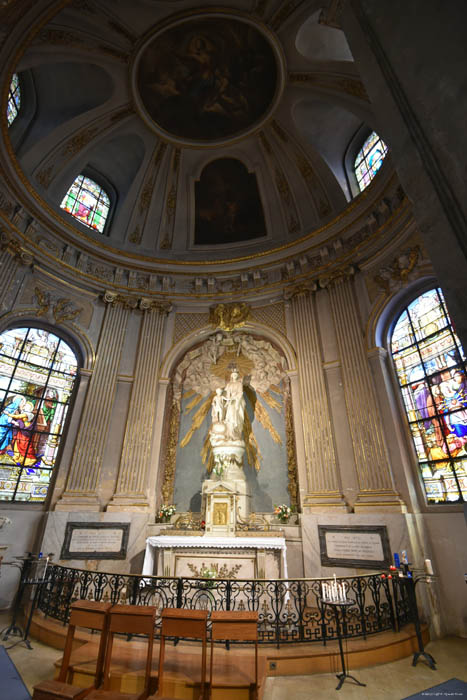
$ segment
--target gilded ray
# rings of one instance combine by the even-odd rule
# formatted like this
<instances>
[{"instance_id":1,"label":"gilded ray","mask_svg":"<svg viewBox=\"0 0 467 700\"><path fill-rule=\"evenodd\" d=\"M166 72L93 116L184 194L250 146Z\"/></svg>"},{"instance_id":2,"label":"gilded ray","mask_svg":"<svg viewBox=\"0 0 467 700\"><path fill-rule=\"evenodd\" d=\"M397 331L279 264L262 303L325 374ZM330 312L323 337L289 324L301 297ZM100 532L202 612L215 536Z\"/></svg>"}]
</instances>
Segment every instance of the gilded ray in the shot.
<instances>
[{"instance_id":1,"label":"gilded ray","mask_svg":"<svg viewBox=\"0 0 467 700\"><path fill-rule=\"evenodd\" d=\"M272 396L269 391L264 392L258 392L258 394L268 405L279 413L283 412L282 411L282 406L280 402Z\"/></svg>"},{"instance_id":2,"label":"gilded ray","mask_svg":"<svg viewBox=\"0 0 467 700\"><path fill-rule=\"evenodd\" d=\"M185 399L186 399L190 398L196 394L197 393L193 390L191 389L184 392L183 397Z\"/></svg>"},{"instance_id":3,"label":"gilded ray","mask_svg":"<svg viewBox=\"0 0 467 700\"><path fill-rule=\"evenodd\" d=\"M218 377L224 381L228 381L232 370L232 367L235 366L242 377L250 374L254 367L254 363L252 361L241 354L239 355L234 351L227 351L218 359L216 364L211 366L210 370L212 374Z\"/></svg>"},{"instance_id":4,"label":"gilded ray","mask_svg":"<svg viewBox=\"0 0 467 700\"><path fill-rule=\"evenodd\" d=\"M196 412L193 417L192 423L190 429L180 443L181 448L184 448L190 441L193 435L199 428L202 424L208 412L212 402L212 398L214 394L212 393L201 405Z\"/></svg>"},{"instance_id":5,"label":"gilded ray","mask_svg":"<svg viewBox=\"0 0 467 700\"><path fill-rule=\"evenodd\" d=\"M260 466L260 456L257 442L253 433L249 415L245 411L243 436L245 444L246 454L247 460L249 465L259 472Z\"/></svg>"},{"instance_id":6,"label":"gilded ray","mask_svg":"<svg viewBox=\"0 0 467 700\"><path fill-rule=\"evenodd\" d=\"M271 384L269 387L268 391L274 391L274 392L282 395L283 393L283 392L280 387L276 386L278 385Z\"/></svg>"},{"instance_id":7,"label":"gilded ray","mask_svg":"<svg viewBox=\"0 0 467 700\"><path fill-rule=\"evenodd\" d=\"M184 413L186 414L190 412L193 408L199 404L199 402L203 399L203 395L198 394L194 396L194 398L185 406Z\"/></svg>"},{"instance_id":8,"label":"gilded ray","mask_svg":"<svg viewBox=\"0 0 467 700\"><path fill-rule=\"evenodd\" d=\"M282 440L278 433L272 424L268 413L265 407L261 403L260 401L257 401L255 407L255 419L257 419L263 427L263 428L269 432L271 436L275 443L282 445Z\"/></svg>"}]
</instances>

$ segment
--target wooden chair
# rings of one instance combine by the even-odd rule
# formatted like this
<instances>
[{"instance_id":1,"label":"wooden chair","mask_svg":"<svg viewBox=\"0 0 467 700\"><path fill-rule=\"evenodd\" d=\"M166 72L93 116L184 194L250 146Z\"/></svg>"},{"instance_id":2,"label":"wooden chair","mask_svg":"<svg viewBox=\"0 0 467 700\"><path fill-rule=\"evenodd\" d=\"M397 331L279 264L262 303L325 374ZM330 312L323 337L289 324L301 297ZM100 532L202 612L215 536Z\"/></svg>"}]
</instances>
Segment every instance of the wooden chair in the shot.
<instances>
[{"instance_id":1,"label":"wooden chair","mask_svg":"<svg viewBox=\"0 0 467 700\"><path fill-rule=\"evenodd\" d=\"M33 688L33 700L80 700L101 684L108 636L108 613L112 605L108 603L80 600L72 603L69 624L61 667L58 679L42 681ZM86 688L74 686L68 682L70 660L76 627L98 630L101 632L96 667L95 681L93 686Z\"/></svg>"},{"instance_id":2,"label":"wooden chair","mask_svg":"<svg viewBox=\"0 0 467 700\"><path fill-rule=\"evenodd\" d=\"M250 696L257 700L258 696L258 612L228 611L215 611L211 613L211 644L210 667L209 692L209 697L212 697L212 681L214 640L237 641L255 641L255 683L250 685Z\"/></svg>"},{"instance_id":3,"label":"wooden chair","mask_svg":"<svg viewBox=\"0 0 467 700\"><path fill-rule=\"evenodd\" d=\"M159 668L158 690L156 694L147 700L174 700L162 694L164 661L165 657L165 641L166 637L173 637L194 638L201 639L202 643L201 678L201 688L199 700L204 700L206 691L206 663L207 641L207 624L208 612L204 610L192 610L165 608L162 613L162 619L160 641Z\"/></svg>"},{"instance_id":4,"label":"wooden chair","mask_svg":"<svg viewBox=\"0 0 467 700\"><path fill-rule=\"evenodd\" d=\"M87 696L87 700L146 700L150 690L150 676L152 660L155 621L157 608L153 606L123 605L116 605L110 608L109 617L109 636L103 674L103 684L101 688L94 690ZM142 634L148 636L148 640L145 671L144 687L142 693L124 693L110 689L110 673L113 644L115 634Z\"/></svg>"}]
</instances>

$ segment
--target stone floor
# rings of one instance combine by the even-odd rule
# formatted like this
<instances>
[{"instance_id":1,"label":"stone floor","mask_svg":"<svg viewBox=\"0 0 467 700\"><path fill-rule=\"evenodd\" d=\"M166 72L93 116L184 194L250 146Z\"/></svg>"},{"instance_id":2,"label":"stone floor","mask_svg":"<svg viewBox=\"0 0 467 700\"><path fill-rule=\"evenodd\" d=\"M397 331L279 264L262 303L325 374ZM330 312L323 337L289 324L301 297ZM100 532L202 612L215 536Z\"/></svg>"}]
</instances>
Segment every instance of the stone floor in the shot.
<instances>
[{"instance_id":1,"label":"stone floor","mask_svg":"<svg viewBox=\"0 0 467 700\"><path fill-rule=\"evenodd\" d=\"M437 670L433 672L423 660L419 660L416 667L412 667L412 657L377 666L350 671L360 682L365 683L366 687L357 686L351 680L347 680L337 694L335 690L337 683L335 676L328 674L317 674L310 676L276 677L267 679L263 700L327 700L335 694L339 700L402 700L408 696L441 683L454 677L467 682L467 640L456 637L445 637L444 639L431 642L425 648L432 655L437 663ZM427 700L431 697L427 694Z\"/></svg>"},{"instance_id":2,"label":"stone floor","mask_svg":"<svg viewBox=\"0 0 467 700\"><path fill-rule=\"evenodd\" d=\"M399 700L455 677L467 682L467 640L456 637L448 637L428 644L426 648L437 661L437 670L433 671L421 660L412 668L412 657L373 667L357 669L354 674L359 681L366 683L366 687L360 687L347 680L336 697L340 700ZM266 681L263 700L326 700L334 695L337 681L333 674L315 674L308 676L269 677ZM54 662L62 656L61 651L32 640L33 650L28 650L22 642L8 651L29 690L40 680L52 677L54 673ZM0 614L0 629L6 627L9 621L7 616ZM16 639L11 638L6 641L0 640L0 644L8 648Z\"/></svg>"}]
</instances>

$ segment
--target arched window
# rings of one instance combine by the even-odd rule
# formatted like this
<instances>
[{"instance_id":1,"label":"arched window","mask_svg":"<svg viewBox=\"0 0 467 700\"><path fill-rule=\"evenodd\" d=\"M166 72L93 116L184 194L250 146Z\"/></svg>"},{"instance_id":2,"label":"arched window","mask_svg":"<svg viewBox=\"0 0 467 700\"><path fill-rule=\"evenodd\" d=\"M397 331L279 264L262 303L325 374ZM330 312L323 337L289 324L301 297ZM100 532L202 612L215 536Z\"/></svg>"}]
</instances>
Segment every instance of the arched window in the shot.
<instances>
[{"instance_id":1,"label":"arched window","mask_svg":"<svg viewBox=\"0 0 467 700\"><path fill-rule=\"evenodd\" d=\"M11 80L9 91L7 107L7 114L8 126L10 126L13 122L17 116L20 108L21 102L21 94L18 74L14 73Z\"/></svg>"},{"instance_id":2,"label":"arched window","mask_svg":"<svg viewBox=\"0 0 467 700\"><path fill-rule=\"evenodd\" d=\"M110 200L108 195L102 187L90 178L80 174L75 180L69 189L60 206L64 210L69 213L75 218L87 226L102 233L110 210Z\"/></svg>"},{"instance_id":3,"label":"arched window","mask_svg":"<svg viewBox=\"0 0 467 700\"><path fill-rule=\"evenodd\" d=\"M384 159L387 153L388 149L386 145L376 132L372 132L365 141L363 145L357 154L354 164L354 171L360 191L363 191L369 184L381 166Z\"/></svg>"},{"instance_id":4,"label":"arched window","mask_svg":"<svg viewBox=\"0 0 467 700\"><path fill-rule=\"evenodd\" d=\"M428 503L456 503L467 501L467 392L466 357L453 328L440 288L424 292L408 305L399 317L392 333L391 344L392 353Z\"/></svg>"},{"instance_id":5,"label":"arched window","mask_svg":"<svg viewBox=\"0 0 467 700\"><path fill-rule=\"evenodd\" d=\"M0 501L44 502L46 498L64 427L78 367L76 355L69 345L61 338L46 330L39 328L20 327L7 330L0 335Z\"/></svg>"}]
</instances>

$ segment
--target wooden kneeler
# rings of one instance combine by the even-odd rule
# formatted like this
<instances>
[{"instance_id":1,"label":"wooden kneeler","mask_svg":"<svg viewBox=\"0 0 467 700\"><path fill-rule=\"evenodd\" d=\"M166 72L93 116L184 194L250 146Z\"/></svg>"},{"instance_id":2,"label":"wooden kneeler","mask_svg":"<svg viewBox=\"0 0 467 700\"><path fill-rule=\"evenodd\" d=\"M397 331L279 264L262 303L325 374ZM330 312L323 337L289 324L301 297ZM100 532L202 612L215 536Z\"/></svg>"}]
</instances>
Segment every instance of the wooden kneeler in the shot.
<instances>
[{"instance_id":1,"label":"wooden kneeler","mask_svg":"<svg viewBox=\"0 0 467 700\"><path fill-rule=\"evenodd\" d=\"M33 695L33 700L80 700L101 684L102 680L104 661L108 637L108 613L112 605L107 603L83 600L79 600L71 604L70 618L60 673L57 680L45 680L34 686ZM94 685L87 688L78 687L68 683L70 660L76 626L101 631Z\"/></svg>"},{"instance_id":2,"label":"wooden kneeler","mask_svg":"<svg viewBox=\"0 0 467 700\"><path fill-rule=\"evenodd\" d=\"M215 611L211 613L211 644L210 667L209 694L210 699L212 695L212 680L214 640L237 641L255 641L255 683L250 685L250 696L255 700L258 698L258 612L228 611Z\"/></svg>"},{"instance_id":3,"label":"wooden kneeler","mask_svg":"<svg viewBox=\"0 0 467 700\"><path fill-rule=\"evenodd\" d=\"M208 612L203 610L192 610L167 608L162 611L162 619L160 639L159 671L158 688L158 692L147 700L175 700L162 694L164 661L165 657L165 637L171 637L194 638L201 639L202 643L201 678L201 687L199 700L205 700L206 686L206 663L207 641L207 622Z\"/></svg>"},{"instance_id":4,"label":"wooden kneeler","mask_svg":"<svg viewBox=\"0 0 467 700\"><path fill-rule=\"evenodd\" d=\"M157 607L153 606L123 605L114 605L109 612L109 636L103 674L103 684L101 688L92 691L85 700L146 700L149 694L154 636L154 631ZM115 634L142 634L148 636L148 640L143 691L139 693L124 693L110 689L111 680L110 676L112 649Z\"/></svg>"}]
</instances>

